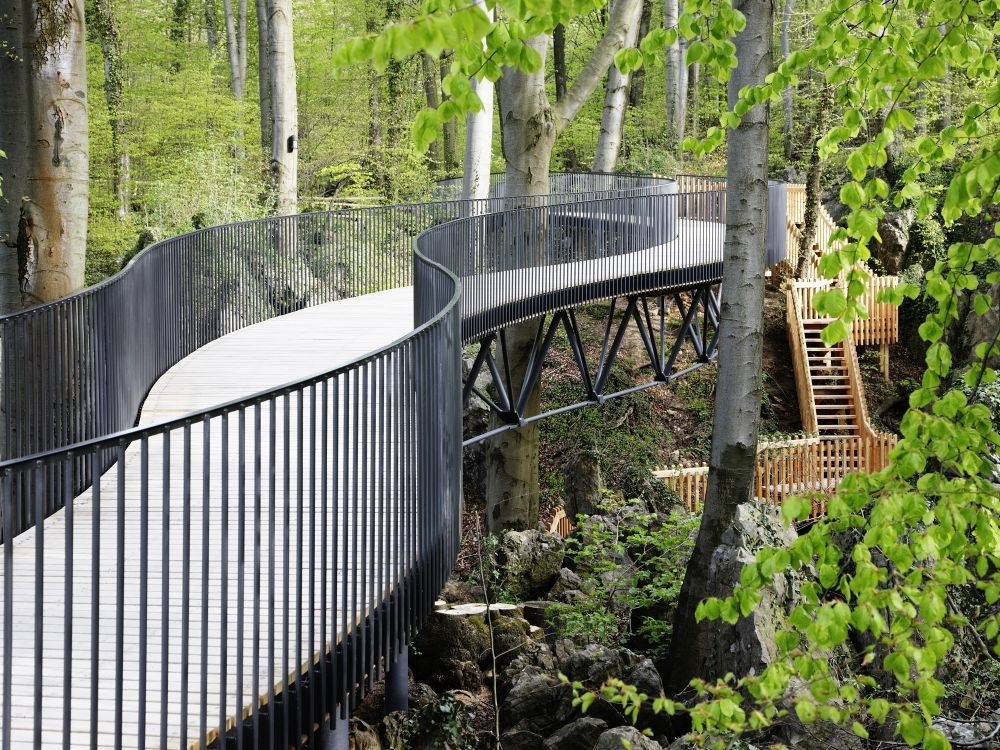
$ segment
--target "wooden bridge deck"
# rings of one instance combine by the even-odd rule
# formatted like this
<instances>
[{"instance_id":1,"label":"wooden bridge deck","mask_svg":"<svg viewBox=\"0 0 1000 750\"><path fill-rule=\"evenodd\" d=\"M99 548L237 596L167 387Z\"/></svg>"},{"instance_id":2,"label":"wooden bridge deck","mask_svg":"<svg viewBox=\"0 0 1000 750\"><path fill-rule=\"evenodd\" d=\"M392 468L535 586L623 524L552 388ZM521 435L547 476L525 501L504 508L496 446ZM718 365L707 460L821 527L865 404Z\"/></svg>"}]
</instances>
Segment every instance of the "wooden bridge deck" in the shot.
<instances>
[{"instance_id":1,"label":"wooden bridge deck","mask_svg":"<svg viewBox=\"0 0 1000 750\"><path fill-rule=\"evenodd\" d=\"M262 442L260 498L250 478L241 496L236 483L240 421L233 415L224 421L194 422L187 439L175 432L167 445L162 435L124 447L124 457L73 504L12 541L14 594L12 743L16 747L33 745L36 720L42 723L42 747L61 745L67 705L72 747L115 747L118 736L123 747L196 747L235 725L231 707L240 704L245 715L281 691L283 679L313 661L383 597L394 576L364 567L381 549L400 545L384 516L389 507L364 507L368 519L353 518L324 512L310 501L298 507L299 461L310 478L332 469L346 475L352 468L291 442L285 445ZM155 424L333 369L404 336L412 329L412 289L404 288L313 307L243 329L203 347L168 371L148 394L140 424ZM274 426L320 412L309 396L274 399L259 410L247 409L242 436L252 457L256 428L265 438ZM611 279L663 269L664 246L649 251L579 263L571 282ZM546 293L568 282L561 275L538 276L530 289L517 271L472 280L491 289L484 297L490 304ZM692 247L696 222L682 221L682 240L687 237L683 268L721 260L722 225L704 225L696 231L701 247ZM43 548L42 712L35 712L36 563L39 547ZM71 680L64 684L64 615L71 612ZM327 548L359 548L369 550L354 567L344 565L356 555L326 555ZM365 476L376 497L386 479L365 466ZM72 580L66 582L66 549L73 549ZM204 440L211 441L211 461L202 463ZM101 676L99 693L90 692L94 671ZM115 717L116 690L121 692L122 716ZM125 648L116 654L118 628ZM228 467L220 446L228 440ZM238 670L251 677L237 686ZM316 594L310 606L309 591L314 581ZM148 580L145 601L139 582ZM94 620L91 602L100 603ZM142 729L143 691L146 732Z\"/></svg>"}]
</instances>

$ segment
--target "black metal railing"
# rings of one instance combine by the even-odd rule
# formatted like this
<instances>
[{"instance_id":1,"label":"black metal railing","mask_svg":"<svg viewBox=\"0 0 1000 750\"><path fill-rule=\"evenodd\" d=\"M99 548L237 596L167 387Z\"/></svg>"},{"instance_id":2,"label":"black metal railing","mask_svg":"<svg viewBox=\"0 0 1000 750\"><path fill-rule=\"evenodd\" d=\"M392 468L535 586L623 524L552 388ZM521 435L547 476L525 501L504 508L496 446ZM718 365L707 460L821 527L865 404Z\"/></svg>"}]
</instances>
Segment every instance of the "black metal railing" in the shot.
<instances>
[{"instance_id":1,"label":"black metal railing","mask_svg":"<svg viewBox=\"0 0 1000 750\"><path fill-rule=\"evenodd\" d=\"M63 301L1 319L5 462L0 465L3 547L2 746L182 747L206 745L287 747L351 707L394 661L401 647L425 618L450 570L458 544L462 437L460 360L463 341L527 317L615 294L700 283L720 276L725 200L718 190L679 196L670 180L607 175L556 176L552 185L563 193L510 203L501 195L479 202L450 201L285 217L203 230L150 247L115 278ZM169 367L199 347L237 329L304 306L413 284L415 327L403 339L341 367L274 390L156 425L132 427L147 391Z\"/></svg>"}]
</instances>

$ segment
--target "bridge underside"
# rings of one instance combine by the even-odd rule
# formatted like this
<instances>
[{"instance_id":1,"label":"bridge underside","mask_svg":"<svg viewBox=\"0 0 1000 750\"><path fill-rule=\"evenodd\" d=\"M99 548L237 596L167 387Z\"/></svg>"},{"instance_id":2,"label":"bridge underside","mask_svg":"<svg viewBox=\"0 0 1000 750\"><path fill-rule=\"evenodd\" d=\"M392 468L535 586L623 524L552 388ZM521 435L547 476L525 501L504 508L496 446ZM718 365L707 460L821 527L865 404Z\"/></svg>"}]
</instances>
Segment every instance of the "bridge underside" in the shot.
<instances>
[{"instance_id":1,"label":"bridge underside","mask_svg":"<svg viewBox=\"0 0 1000 750\"><path fill-rule=\"evenodd\" d=\"M592 341L580 325L574 308L560 310L538 317L525 368L513 368L506 327L488 334L470 347L475 354L469 372L463 377L463 403L466 407L473 397L480 398L494 415L493 424L484 432L466 438L465 445L471 445L510 429L515 429L550 416L672 381L711 362L716 356L720 305L718 285L705 283L683 291L674 290L612 298L604 315L603 335L598 342ZM562 333L576 365L582 394L581 400L538 413L529 413L530 394L539 386L546 359ZM630 326L639 333L652 375L648 382L617 390L609 390L610 377ZM678 365L682 351L687 345L693 350L694 364Z\"/></svg>"}]
</instances>

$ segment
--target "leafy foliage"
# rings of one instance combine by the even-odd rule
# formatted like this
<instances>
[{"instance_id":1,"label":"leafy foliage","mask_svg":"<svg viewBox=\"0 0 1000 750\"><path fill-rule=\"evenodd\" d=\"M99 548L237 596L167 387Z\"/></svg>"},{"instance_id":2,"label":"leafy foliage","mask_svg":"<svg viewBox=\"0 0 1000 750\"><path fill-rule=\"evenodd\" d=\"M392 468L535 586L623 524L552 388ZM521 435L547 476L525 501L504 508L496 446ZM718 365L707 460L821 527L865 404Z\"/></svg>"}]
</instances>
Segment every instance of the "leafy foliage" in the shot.
<instances>
[{"instance_id":1,"label":"leafy foliage","mask_svg":"<svg viewBox=\"0 0 1000 750\"><path fill-rule=\"evenodd\" d=\"M643 643L643 651L653 656L665 655L671 633L670 618L662 615L675 604L692 545L692 533L697 524L697 517L675 512L665 518L658 514L646 512L636 500L626 504L608 495L601 516L580 516L575 534L567 541L567 553L583 580L583 596L568 604L554 604L547 613L560 634L582 643L596 643L612 647L625 645L636 635Z\"/></svg>"}]
</instances>

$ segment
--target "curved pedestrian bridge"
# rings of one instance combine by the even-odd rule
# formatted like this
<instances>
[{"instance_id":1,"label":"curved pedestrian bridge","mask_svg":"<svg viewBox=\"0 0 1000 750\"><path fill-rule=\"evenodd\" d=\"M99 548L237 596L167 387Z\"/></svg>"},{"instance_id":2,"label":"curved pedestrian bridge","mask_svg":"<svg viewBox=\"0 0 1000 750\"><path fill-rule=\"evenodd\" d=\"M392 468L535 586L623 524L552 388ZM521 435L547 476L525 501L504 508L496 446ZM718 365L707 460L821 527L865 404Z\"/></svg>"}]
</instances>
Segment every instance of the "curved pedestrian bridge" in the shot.
<instances>
[{"instance_id":1,"label":"curved pedestrian bridge","mask_svg":"<svg viewBox=\"0 0 1000 750\"><path fill-rule=\"evenodd\" d=\"M201 230L150 247L115 278L63 301L0 320L5 462L0 467L2 526L2 747L289 747L349 710L393 662L429 610L452 565L459 535L462 446L462 347L488 340L512 324L611 297L653 296L709 289L721 279L726 193L718 184L612 175L555 175L550 196L534 199L493 198L472 203L445 199L433 203L304 215ZM783 186L772 185L771 263L785 257Z\"/></svg>"}]
</instances>

